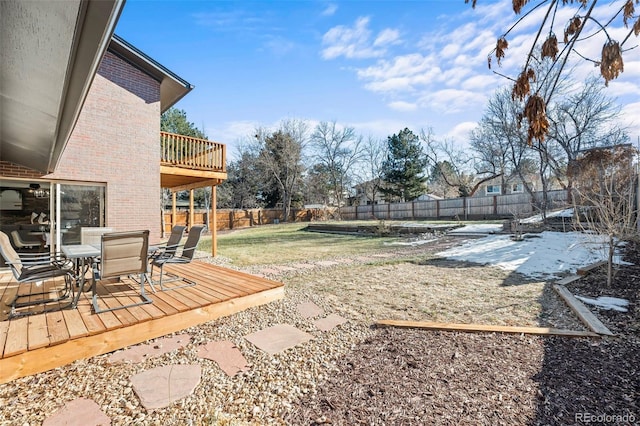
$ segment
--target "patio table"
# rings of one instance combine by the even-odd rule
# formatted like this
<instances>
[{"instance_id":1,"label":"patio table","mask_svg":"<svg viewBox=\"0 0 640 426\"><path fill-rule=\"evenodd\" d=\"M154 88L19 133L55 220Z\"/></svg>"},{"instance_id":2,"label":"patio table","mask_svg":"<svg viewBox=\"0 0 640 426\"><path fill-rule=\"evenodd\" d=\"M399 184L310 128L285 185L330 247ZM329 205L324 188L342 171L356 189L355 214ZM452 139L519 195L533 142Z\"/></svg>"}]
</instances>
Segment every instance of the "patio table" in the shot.
<instances>
[{"instance_id":1,"label":"patio table","mask_svg":"<svg viewBox=\"0 0 640 426\"><path fill-rule=\"evenodd\" d=\"M76 307L79 300L80 294L84 291L86 270L85 272L85 267L92 264L95 258L99 257L101 254L101 249L100 245L81 244L79 245L73 245L61 246L61 250L65 257L74 261L76 272L76 282L78 289L71 306L72 309ZM158 250L159 247L151 244L148 248L148 253L150 254ZM153 292L156 292L155 288L151 280L147 279Z\"/></svg>"},{"instance_id":2,"label":"patio table","mask_svg":"<svg viewBox=\"0 0 640 426\"><path fill-rule=\"evenodd\" d=\"M93 245L83 244L79 245L75 245L61 246L61 250L65 257L72 260L75 265L76 285L78 289L71 306L72 309L77 307L80 295L84 290L86 271L84 266L89 265L93 262L93 259L100 256L100 248Z\"/></svg>"}]
</instances>

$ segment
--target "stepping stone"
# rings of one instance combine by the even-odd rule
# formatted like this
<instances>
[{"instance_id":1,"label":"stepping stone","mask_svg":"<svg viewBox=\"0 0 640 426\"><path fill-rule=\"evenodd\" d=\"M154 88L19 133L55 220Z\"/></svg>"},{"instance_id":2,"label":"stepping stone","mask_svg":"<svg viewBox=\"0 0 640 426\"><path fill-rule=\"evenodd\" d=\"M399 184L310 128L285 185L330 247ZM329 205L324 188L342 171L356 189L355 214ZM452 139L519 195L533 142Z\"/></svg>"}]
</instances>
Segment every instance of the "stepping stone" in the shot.
<instances>
[{"instance_id":1,"label":"stepping stone","mask_svg":"<svg viewBox=\"0 0 640 426\"><path fill-rule=\"evenodd\" d=\"M324 310L312 302L306 302L297 305L297 309L300 315L304 318L309 318L319 316L324 314Z\"/></svg>"},{"instance_id":2,"label":"stepping stone","mask_svg":"<svg viewBox=\"0 0 640 426\"><path fill-rule=\"evenodd\" d=\"M239 372L249 370L247 361L238 348L230 341L215 341L200 346L198 350L198 357L209 359L216 362L221 369L229 376L231 377Z\"/></svg>"},{"instance_id":3,"label":"stepping stone","mask_svg":"<svg viewBox=\"0 0 640 426\"><path fill-rule=\"evenodd\" d=\"M329 331L338 326L342 324L347 322L348 320L336 314L331 314L326 317L315 321L314 324L319 330L324 331Z\"/></svg>"},{"instance_id":4,"label":"stepping stone","mask_svg":"<svg viewBox=\"0 0 640 426\"><path fill-rule=\"evenodd\" d=\"M201 378L201 365L167 365L169 366L158 367L135 375L130 378L134 391L138 396L144 408L149 410L167 407L173 402L183 398L191 394L195 389L199 383Z\"/></svg>"},{"instance_id":5,"label":"stepping stone","mask_svg":"<svg viewBox=\"0 0 640 426\"><path fill-rule=\"evenodd\" d=\"M105 414L101 410L97 403L92 400L84 398L78 398L67 403L50 417L44 420L43 426L94 426L111 425L111 419Z\"/></svg>"},{"instance_id":6,"label":"stepping stone","mask_svg":"<svg viewBox=\"0 0 640 426\"><path fill-rule=\"evenodd\" d=\"M159 339L155 343L139 345L129 349L112 354L107 361L112 364L129 362L134 363L141 362L146 359L159 356L164 354L186 346L190 341L192 337L188 334L182 334L171 337Z\"/></svg>"},{"instance_id":7,"label":"stepping stone","mask_svg":"<svg viewBox=\"0 0 640 426\"><path fill-rule=\"evenodd\" d=\"M280 324L251 334L244 337L246 339L260 349L272 355L276 353L280 352L304 342L311 340L313 336L290 325L284 324Z\"/></svg>"}]
</instances>

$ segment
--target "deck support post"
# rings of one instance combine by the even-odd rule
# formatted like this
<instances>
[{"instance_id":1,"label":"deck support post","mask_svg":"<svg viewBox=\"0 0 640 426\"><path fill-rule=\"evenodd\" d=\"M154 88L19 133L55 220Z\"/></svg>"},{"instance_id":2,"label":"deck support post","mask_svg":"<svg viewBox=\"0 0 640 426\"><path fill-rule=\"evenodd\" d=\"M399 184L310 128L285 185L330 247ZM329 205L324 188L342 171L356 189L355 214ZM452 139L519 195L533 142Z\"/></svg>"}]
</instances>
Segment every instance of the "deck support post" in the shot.
<instances>
[{"instance_id":1,"label":"deck support post","mask_svg":"<svg viewBox=\"0 0 640 426\"><path fill-rule=\"evenodd\" d=\"M189 194L189 212L188 231L194 224L194 189L190 189Z\"/></svg>"},{"instance_id":2,"label":"deck support post","mask_svg":"<svg viewBox=\"0 0 640 426\"><path fill-rule=\"evenodd\" d=\"M172 228L177 225L177 193L174 191L172 191L172 213L171 222Z\"/></svg>"},{"instance_id":3,"label":"deck support post","mask_svg":"<svg viewBox=\"0 0 640 426\"><path fill-rule=\"evenodd\" d=\"M217 254L217 200L217 193L216 186L211 186L211 213L209 221L210 222L209 227L211 234L211 253L214 258Z\"/></svg>"}]
</instances>

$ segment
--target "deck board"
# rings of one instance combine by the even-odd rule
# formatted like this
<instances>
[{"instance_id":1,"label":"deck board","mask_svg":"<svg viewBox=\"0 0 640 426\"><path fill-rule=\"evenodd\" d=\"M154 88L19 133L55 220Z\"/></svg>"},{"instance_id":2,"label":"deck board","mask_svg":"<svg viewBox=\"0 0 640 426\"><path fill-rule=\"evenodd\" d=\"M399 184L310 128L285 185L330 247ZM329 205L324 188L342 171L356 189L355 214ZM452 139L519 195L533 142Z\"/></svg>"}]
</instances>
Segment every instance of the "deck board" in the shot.
<instances>
[{"instance_id":1,"label":"deck board","mask_svg":"<svg viewBox=\"0 0 640 426\"><path fill-rule=\"evenodd\" d=\"M28 349L31 350L42 347L49 346L50 342L49 333L45 315L35 315L28 318Z\"/></svg>"},{"instance_id":2,"label":"deck board","mask_svg":"<svg viewBox=\"0 0 640 426\"><path fill-rule=\"evenodd\" d=\"M181 283L167 283L168 291L160 291L159 285L155 285L156 292L147 284L145 290L154 303L95 314L92 310L90 292L81 293L76 310L66 309L7 320L8 309L6 304L16 293L18 287L10 274L0 274L0 310L3 315L0 319L0 383L55 368L80 359L106 353L175 332L282 298L284 294L283 284L278 282L202 262L194 261L186 265L167 265L164 270L196 281L196 286L180 288L170 288ZM139 300L139 284L125 281L120 283L98 283L98 288L100 306L118 307ZM45 286L63 285L62 279L56 282L45 282ZM26 308L38 312L43 306ZM26 292L27 287L20 285L20 293ZM108 290L119 290L117 294ZM47 307L56 306L48 303Z\"/></svg>"}]
</instances>

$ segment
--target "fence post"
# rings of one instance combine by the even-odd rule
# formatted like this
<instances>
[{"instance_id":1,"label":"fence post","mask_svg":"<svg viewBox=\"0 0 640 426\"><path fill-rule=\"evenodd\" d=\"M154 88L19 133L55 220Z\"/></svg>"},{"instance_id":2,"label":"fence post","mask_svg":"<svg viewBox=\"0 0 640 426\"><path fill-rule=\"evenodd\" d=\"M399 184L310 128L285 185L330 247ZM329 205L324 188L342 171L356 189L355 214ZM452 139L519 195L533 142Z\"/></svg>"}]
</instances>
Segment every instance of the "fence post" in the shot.
<instances>
[{"instance_id":1,"label":"fence post","mask_svg":"<svg viewBox=\"0 0 640 426\"><path fill-rule=\"evenodd\" d=\"M229 213L229 229L233 229L234 225L234 210L231 210Z\"/></svg>"},{"instance_id":2,"label":"fence post","mask_svg":"<svg viewBox=\"0 0 640 426\"><path fill-rule=\"evenodd\" d=\"M494 216L497 216L498 213L497 208L497 195L494 195L493 198L493 212Z\"/></svg>"},{"instance_id":3,"label":"fence post","mask_svg":"<svg viewBox=\"0 0 640 426\"><path fill-rule=\"evenodd\" d=\"M464 220L467 220L467 198L465 197L463 197L463 214Z\"/></svg>"},{"instance_id":4,"label":"fence post","mask_svg":"<svg viewBox=\"0 0 640 426\"><path fill-rule=\"evenodd\" d=\"M413 221L415 218L415 201L412 200L411 211L411 215Z\"/></svg>"},{"instance_id":5,"label":"fence post","mask_svg":"<svg viewBox=\"0 0 640 426\"><path fill-rule=\"evenodd\" d=\"M388 206L387 211L387 220L390 220L391 216L391 204L390 202L386 205Z\"/></svg>"},{"instance_id":6,"label":"fence post","mask_svg":"<svg viewBox=\"0 0 640 426\"><path fill-rule=\"evenodd\" d=\"M440 200L436 200L436 219L439 219L440 217Z\"/></svg>"}]
</instances>

